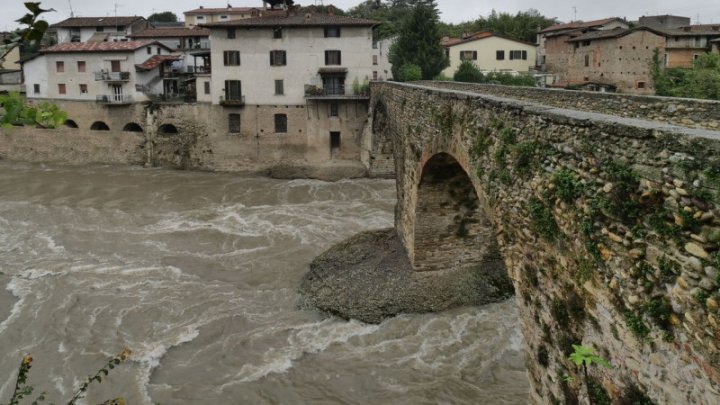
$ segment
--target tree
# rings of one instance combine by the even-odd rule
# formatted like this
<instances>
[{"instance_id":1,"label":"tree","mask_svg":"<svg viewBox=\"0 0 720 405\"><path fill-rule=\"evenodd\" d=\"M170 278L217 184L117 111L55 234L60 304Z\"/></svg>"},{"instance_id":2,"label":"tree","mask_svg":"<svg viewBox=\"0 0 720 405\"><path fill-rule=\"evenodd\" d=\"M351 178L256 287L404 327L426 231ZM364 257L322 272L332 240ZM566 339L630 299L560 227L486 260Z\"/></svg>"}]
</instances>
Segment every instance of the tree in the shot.
<instances>
[{"instance_id":1,"label":"tree","mask_svg":"<svg viewBox=\"0 0 720 405\"><path fill-rule=\"evenodd\" d=\"M483 81L484 77L482 73L473 62L468 60L463 60L460 65L456 71L453 76L453 81L464 82L478 83Z\"/></svg>"},{"instance_id":2,"label":"tree","mask_svg":"<svg viewBox=\"0 0 720 405\"><path fill-rule=\"evenodd\" d=\"M390 61L393 65L393 77L401 77L399 68L408 64L414 64L421 67L422 79L429 80L441 72L448 64L444 49L440 44L440 34L438 30L438 17L437 10L433 6L435 1L423 1L415 5L410 13L402 22L397 39L390 49ZM425 4L430 2L432 5Z\"/></svg>"},{"instance_id":3,"label":"tree","mask_svg":"<svg viewBox=\"0 0 720 405\"><path fill-rule=\"evenodd\" d=\"M402 66L398 69L398 80L403 81L417 81L422 79L422 71L420 66L413 64L409 63Z\"/></svg>"},{"instance_id":4,"label":"tree","mask_svg":"<svg viewBox=\"0 0 720 405\"><path fill-rule=\"evenodd\" d=\"M152 14L146 19L151 22L178 22L178 16L174 13L170 11L164 11L166 12L154 13Z\"/></svg>"}]
</instances>

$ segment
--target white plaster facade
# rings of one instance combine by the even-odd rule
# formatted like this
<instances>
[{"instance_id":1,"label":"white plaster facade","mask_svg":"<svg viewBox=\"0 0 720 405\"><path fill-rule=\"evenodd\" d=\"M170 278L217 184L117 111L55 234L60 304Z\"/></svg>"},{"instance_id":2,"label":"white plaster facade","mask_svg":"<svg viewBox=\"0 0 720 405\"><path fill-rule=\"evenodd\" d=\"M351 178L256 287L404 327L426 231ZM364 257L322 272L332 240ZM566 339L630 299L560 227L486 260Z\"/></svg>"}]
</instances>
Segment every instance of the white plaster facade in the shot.
<instances>
[{"instance_id":1,"label":"white plaster facade","mask_svg":"<svg viewBox=\"0 0 720 405\"><path fill-rule=\"evenodd\" d=\"M162 82L157 76L157 69L147 72L136 72L135 65L143 62L155 55L169 55L171 51L159 43L138 43L137 49L107 52L94 51L76 52L45 52L34 58L24 62L23 69L27 99L54 99L59 100L98 101L98 97L106 96L109 104L147 101L146 93L162 93ZM58 62L62 62L62 69L58 69ZM116 73L112 71L114 63Z\"/></svg>"},{"instance_id":2,"label":"white plaster facade","mask_svg":"<svg viewBox=\"0 0 720 405\"><path fill-rule=\"evenodd\" d=\"M442 73L448 77L452 77L460 65L464 57L474 62L479 69L484 72L502 72L514 74L528 72L534 67L536 58L536 48L534 44L530 44L490 34L490 35L460 42L446 47L450 64Z\"/></svg>"},{"instance_id":3,"label":"white plaster facade","mask_svg":"<svg viewBox=\"0 0 720 405\"><path fill-rule=\"evenodd\" d=\"M149 24L143 17L109 17L72 17L49 27L56 32L57 39L58 43L75 42L87 42L93 39L107 41L127 41L130 35L148 28Z\"/></svg>"}]
</instances>

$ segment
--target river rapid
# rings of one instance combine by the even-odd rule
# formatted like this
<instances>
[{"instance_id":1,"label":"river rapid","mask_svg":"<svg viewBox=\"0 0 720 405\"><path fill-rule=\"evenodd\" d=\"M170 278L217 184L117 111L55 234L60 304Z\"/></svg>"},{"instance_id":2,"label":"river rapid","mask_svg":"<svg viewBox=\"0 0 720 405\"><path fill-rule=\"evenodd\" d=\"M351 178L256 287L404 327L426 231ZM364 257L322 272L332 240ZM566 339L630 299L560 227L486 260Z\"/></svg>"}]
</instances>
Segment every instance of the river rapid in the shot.
<instances>
[{"instance_id":1,"label":"river rapid","mask_svg":"<svg viewBox=\"0 0 720 405\"><path fill-rule=\"evenodd\" d=\"M330 246L361 231L392 226L395 197L394 180L359 180L331 183L309 180L277 180L252 176L125 167L96 166L75 168L0 161L0 402L7 402L14 387L17 366L25 353L34 357L29 383L48 394L48 402L65 403L85 377L96 372L109 357L127 347L134 351L129 361L112 371L102 384L91 386L86 403L93 404L122 395L129 404L525 404L529 388L524 363L523 344L513 300L478 308L463 308L436 314L404 315L373 325L333 318L297 307L297 287L311 260Z\"/></svg>"}]
</instances>

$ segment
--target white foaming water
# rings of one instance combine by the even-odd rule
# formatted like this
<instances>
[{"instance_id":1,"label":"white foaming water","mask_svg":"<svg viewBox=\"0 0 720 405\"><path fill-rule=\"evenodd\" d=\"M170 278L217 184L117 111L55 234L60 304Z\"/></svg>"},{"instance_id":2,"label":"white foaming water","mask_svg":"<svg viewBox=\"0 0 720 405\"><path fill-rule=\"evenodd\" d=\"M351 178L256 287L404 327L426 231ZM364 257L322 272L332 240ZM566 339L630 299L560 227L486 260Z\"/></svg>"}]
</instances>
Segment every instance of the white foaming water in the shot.
<instances>
[{"instance_id":1,"label":"white foaming water","mask_svg":"<svg viewBox=\"0 0 720 405\"><path fill-rule=\"evenodd\" d=\"M7 398L14 381L10 377L23 354L32 353L36 363L32 373L37 389L48 391L49 400L60 403L72 392L74 385L99 368L107 358L127 346L134 351L130 361L112 371L107 383L92 387L86 403L97 403L121 395L131 404L284 403L346 402L351 403L477 403L479 399L499 397L501 403L525 403L528 386L524 376L521 339L512 302L429 315L405 315L374 325L345 321L298 309L296 289L311 260L325 249L358 232L392 226L395 188L392 181L363 180L328 183L310 180L285 181L230 175L112 167L56 168L0 162L0 290L0 300L8 309L0 320L0 398Z\"/></svg>"}]
</instances>

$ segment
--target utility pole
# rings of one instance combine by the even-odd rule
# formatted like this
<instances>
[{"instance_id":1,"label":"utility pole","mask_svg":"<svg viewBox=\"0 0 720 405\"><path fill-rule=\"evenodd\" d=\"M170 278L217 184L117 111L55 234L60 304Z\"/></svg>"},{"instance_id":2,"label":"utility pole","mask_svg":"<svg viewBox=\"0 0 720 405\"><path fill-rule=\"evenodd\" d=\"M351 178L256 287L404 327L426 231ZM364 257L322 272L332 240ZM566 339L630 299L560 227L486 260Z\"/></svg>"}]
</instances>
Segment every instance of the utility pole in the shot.
<instances>
[{"instance_id":1,"label":"utility pole","mask_svg":"<svg viewBox=\"0 0 720 405\"><path fill-rule=\"evenodd\" d=\"M74 12L72 6L71 0L68 0L69 7L70 11L70 17L73 18L74 16Z\"/></svg>"},{"instance_id":2,"label":"utility pole","mask_svg":"<svg viewBox=\"0 0 720 405\"><path fill-rule=\"evenodd\" d=\"M573 6L574 17L573 21L577 21L577 7L575 6Z\"/></svg>"}]
</instances>

